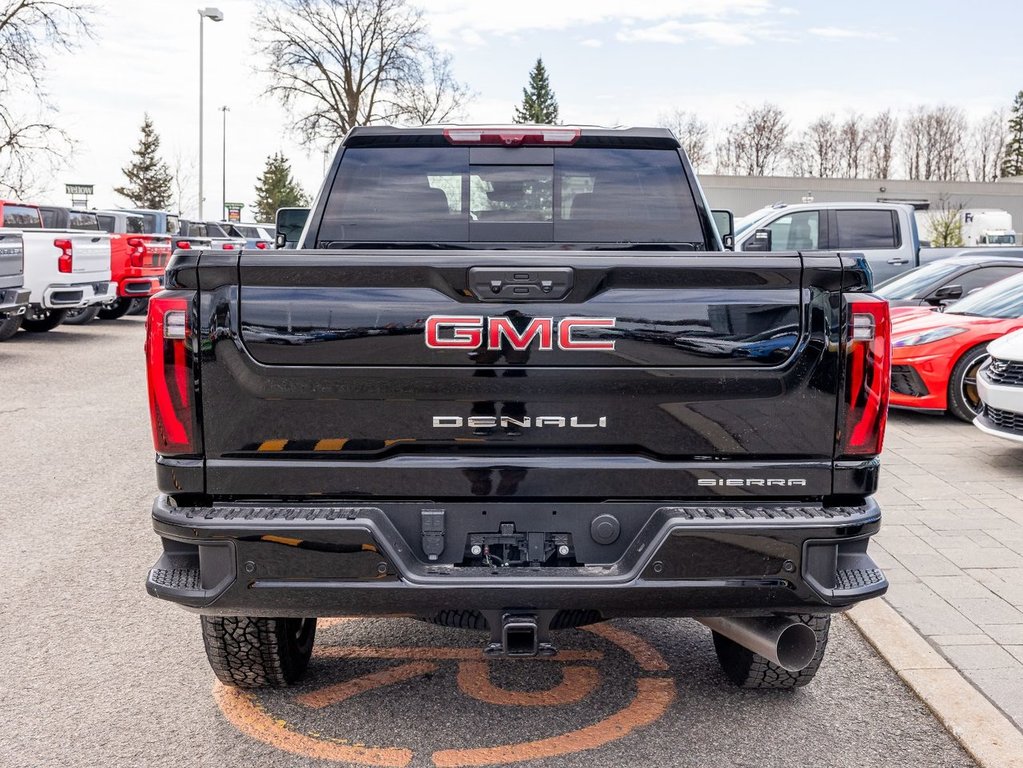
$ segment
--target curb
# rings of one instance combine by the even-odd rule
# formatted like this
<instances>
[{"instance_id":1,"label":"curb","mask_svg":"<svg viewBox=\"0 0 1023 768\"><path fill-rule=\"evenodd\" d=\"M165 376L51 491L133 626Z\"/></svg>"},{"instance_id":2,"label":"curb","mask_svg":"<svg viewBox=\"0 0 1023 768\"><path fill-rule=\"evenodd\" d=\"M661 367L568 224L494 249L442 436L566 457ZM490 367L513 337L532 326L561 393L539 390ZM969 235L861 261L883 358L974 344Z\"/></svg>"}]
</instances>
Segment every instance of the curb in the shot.
<instances>
[{"instance_id":1,"label":"curb","mask_svg":"<svg viewBox=\"0 0 1023 768\"><path fill-rule=\"evenodd\" d=\"M846 614L864 637L927 706L950 733L982 768L1023 768L1023 733L957 670L928 644L905 619L880 598L859 603Z\"/></svg>"}]
</instances>

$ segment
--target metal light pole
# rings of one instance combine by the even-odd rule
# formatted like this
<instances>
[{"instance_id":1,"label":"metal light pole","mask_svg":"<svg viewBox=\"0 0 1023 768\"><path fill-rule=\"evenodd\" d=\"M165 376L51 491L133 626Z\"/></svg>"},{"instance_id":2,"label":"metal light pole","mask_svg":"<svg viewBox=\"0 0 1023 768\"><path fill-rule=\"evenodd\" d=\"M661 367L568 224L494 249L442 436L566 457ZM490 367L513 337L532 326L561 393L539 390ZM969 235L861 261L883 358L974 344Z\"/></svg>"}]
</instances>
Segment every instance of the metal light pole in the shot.
<instances>
[{"instance_id":1,"label":"metal light pole","mask_svg":"<svg viewBox=\"0 0 1023 768\"><path fill-rule=\"evenodd\" d=\"M203 125L204 81L204 19L208 18L212 21L217 22L223 21L224 15L219 9L211 7L198 10L200 20L199 31L199 167L198 171L199 181L199 195L198 206L199 220L203 220L204 216L203 183L203 158L204 148Z\"/></svg>"},{"instance_id":2,"label":"metal light pole","mask_svg":"<svg viewBox=\"0 0 1023 768\"><path fill-rule=\"evenodd\" d=\"M227 113L231 109L225 105L220 108L223 114L223 140L222 163L222 220L226 220L227 216L226 211L226 119Z\"/></svg>"}]
</instances>

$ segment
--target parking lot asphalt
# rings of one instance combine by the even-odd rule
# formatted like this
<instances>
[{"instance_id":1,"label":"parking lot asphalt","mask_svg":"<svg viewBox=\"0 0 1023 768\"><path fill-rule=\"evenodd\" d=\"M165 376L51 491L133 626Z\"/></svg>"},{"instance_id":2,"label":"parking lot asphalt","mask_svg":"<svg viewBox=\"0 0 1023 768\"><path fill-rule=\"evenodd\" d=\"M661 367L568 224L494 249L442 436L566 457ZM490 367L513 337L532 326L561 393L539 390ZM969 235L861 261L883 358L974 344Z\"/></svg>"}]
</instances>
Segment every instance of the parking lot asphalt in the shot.
<instances>
[{"instance_id":1,"label":"parking lot asphalt","mask_svg":"<svg viewBox=\"0 0 1023 768\"><path fill-rule=\"evenodd\" d=\"M871 544L871 551L893 585L885 599L1000 709L1023 730L1023 445L982 433L973 426L947 417L901 411L891 412L884 454L881 490L878 495L884 514L883 529Z\"/></svg>"},{"instance_id":2,"label":"parking lot asphalt","mask_svg":"<svg viewBox=\"0 0 1023 768\"><path fill-rule=\"evenodd\" d=\"M707 629L690 621L629 620L559 634L562 655L553 660L483 661L481 636L407 620L339 620L323 624L307 683L282 692L247 694L216 686L203 654L197 617L145 595L143 580L159 549L148 518L154 483L143 365L141 318L127 318L33 337L23 334L0 346L0 625L0 766L211 766L443 765L904 766L970 766L974 763L843 617L836 620L823 669L810 687L794 692L745 692L729 685L718 668ZM896 430L911 440L913 421L896 421ZM907 511L898 526L913 525Z\"/></svg>"}]
</instances>

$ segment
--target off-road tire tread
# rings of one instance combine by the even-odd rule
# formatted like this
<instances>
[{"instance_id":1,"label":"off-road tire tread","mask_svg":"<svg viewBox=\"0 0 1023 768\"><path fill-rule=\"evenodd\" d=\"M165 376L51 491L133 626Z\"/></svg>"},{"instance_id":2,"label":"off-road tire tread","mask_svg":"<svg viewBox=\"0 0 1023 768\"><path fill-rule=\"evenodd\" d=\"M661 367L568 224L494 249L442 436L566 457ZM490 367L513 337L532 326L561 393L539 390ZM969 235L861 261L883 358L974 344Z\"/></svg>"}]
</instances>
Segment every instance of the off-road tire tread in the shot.
<instances>
[{"instance_id":1,"label":"off-road tire tread","mask_svg":"<svg viewBox=\"0 0 1023 768\"><path fill-rule=\"evenodd\" d=\"M209 662L217 678L226 685L245 689L285 687L298 681L304 672L309 660L308 655L290 655L286 638L285 619L241 617L213 617L201 616L201 622L204 645Z\"/></svg>"},{"instance_id":2,"label":"off-road tire tread","mask_svg":"<svg viewBox=\"0 0 1023 768\"><path fill-rule=\"evenodd\" d=\"M740 687L748 689L793 689L803 687L813 680L821 664L828 643L831 615L798 614L788 617L812 628L817 637L817 647L813 658L809 665L798 672L791 672L748 650L716 632L712 632L715 650L722 668L728 678Z\"/></svg>"},{"instance_id":3,"label":"off-road tire tread","mask_svg":"<svg viewBox=\"0 0 1023 768\"><path fill-rule=\"evenodd\" d=\"M21 315L0 318L0 342L5 341L13 337L17 332L21 326L22 319Z\"/></svg>"}]
</instances>

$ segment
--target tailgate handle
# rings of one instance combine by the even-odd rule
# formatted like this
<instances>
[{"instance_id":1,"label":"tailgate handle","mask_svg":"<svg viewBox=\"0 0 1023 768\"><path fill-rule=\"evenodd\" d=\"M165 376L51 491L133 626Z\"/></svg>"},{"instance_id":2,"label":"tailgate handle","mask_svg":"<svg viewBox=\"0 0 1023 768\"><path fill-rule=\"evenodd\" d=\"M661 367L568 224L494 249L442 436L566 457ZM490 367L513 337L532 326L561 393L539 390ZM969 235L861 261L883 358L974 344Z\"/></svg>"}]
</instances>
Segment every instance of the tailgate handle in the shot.
<instances>
[{"instance_id":1,"label":"tailgate handle","mask_svg":"<svg viewBox=\"0 0 1023 768\"><path fill-rule=\"evenodd\" d=\"M471 292L481 301L554 301L562 299L571 291L573 284L573 270L569 267L536 269L478 267L469 269L468 286Z\"/></svg>"}]
</instances>

